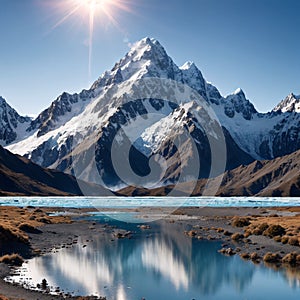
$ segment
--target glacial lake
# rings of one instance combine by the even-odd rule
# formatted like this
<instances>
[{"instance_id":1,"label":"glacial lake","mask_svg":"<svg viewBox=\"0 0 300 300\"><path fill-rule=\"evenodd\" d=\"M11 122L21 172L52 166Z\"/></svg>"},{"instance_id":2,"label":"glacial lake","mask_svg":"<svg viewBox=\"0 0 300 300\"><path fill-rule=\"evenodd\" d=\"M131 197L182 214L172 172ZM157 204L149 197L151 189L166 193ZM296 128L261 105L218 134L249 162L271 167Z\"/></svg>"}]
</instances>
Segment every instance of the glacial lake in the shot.
<instances>
[{"instance_id":1,"label":"glacial lake","mask_svg":"<svg viewBox=\"0 0 300 300\"><path fill-rule=\"evenodd\" d=\"M215 241L203 241L186 237L180 228L175 224L163 226L159 223L151 223L151 233L145 235L137 234L131 239L117 239L111 240L111 236L103 235L98 235L94 237L92 242L86 243L83 237L79 237L78 243L71 248L57 249L51 253L28 260L17 273L7 280L25 284L29 288L35 289L42 279L46 279L53 292L57 286L62 291L76 295L97 295L106 296L108 300L135 300L146 299L161 300L170 299L174 300L193 299L211 300L218 299L223 300L258 299L300 299L300 270L275 270L265 267L262 263L258 265L242 260L239 256L227 257L217 252L221 247L220 243ZM160 198L130 197L126 198L56 197L0 197L0 205L54 207L72 207L77 208L90 207L117 208L146 206L169 207L189 206L198 207L231 207L235 206L246 207L300 206L300 198L268 198L240 197L216 198L212 197L198 198ZM112 217L113 209L111 214L105 215L98 213L91 214L89 218L97 222L107 222L136 230L138 224L120 222L119 219L132 220L136 217L124 212L120 216Z\"/></svg>"},{"instance_id":2,"label":"glacial lake","mask_svg":"<svg viewBox=\"0 0 300 300\"><path fill-rule=\"evenodd\" d=\"M218 251L221 247L220 242L192 239L183 234L180 224L152 223L151 228L146 234L141 234L136 223L123 223L99 214L88 217L96 222L103 222L136 232L131 239L112 239L111 235L101 234L96 235L92 241L87 242L84 237L80 237L77 244L70 248L59 249L45 255L28 260L9 280L25 284L29 288L34 288L45 278L54 291L56 287L60 287L60 291L74 295L97 295L106 296L108 300L162 300L169 299L176 300L193 299L212 300L216 299L229 300L253 299L255 300L276 299L280 300L284 299L295 300L300 298L300 272L292 270L274 270L266 267L262 264L256 265L248 261L244 261L237 256L229 257L221 255Z\"/></svg>"}]
</instances>

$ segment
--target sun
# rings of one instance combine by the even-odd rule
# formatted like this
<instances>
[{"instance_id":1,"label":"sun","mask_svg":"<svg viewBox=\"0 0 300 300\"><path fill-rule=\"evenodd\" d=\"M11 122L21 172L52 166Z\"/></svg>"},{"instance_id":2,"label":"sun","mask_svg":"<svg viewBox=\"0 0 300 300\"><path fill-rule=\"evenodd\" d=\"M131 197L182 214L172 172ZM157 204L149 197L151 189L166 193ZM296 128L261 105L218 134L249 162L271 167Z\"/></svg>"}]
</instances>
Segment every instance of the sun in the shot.
<instances>
[{"instance_id":1,"label":"sun","mask_svg":"<svg viewBox=\"0 0 300 300\"><path fill-rule=\"evenodd\" d=\"M73 17L79 16L86 20L88 26L89 36L88 40L89 52L89 76L91 72L92 56L93 41L94 31L95 25L97 20L105 20L105 24L111 23L121 31L123 31L121 27L114 16L117 10L121 10L129 12L132 12L129 7L128 0L56 0L58 1L52 0L54 2L59 3L59 6L63 12L63 16L53 27L53 29L60 26L69 19Z\"/></svg>"},{"instance_id":2,"label":"sun","mask_svg":"<svg viewBox=\"0 0 300 300\"><path fill-rule=\"evenodd\" d=\"M82 6L83 8L87 10L91 13L95 13L94 14L98 12L104 11L104 12L109 9L109 6L113 5L114 0L74 0L77 2L78 6Z\"/></svg>"}]
</instances>

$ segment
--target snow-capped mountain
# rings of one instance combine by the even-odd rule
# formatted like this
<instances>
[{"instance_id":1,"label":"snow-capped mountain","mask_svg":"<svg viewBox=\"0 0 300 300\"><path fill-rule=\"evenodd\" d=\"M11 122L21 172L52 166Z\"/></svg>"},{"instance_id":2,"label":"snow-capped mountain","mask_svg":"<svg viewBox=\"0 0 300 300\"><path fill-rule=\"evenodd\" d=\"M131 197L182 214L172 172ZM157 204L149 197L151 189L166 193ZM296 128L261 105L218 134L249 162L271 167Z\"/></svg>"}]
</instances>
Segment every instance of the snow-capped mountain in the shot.
<instances>
[{"instance_id":1,"label":"snow-capped mountain","mask_svg":"<svg viewBox=\"0 0 300 300\"><path fill-rule=\"evenodd\" d=\"M226 97L222 97L217 88L205 80L201 72L193 62L187 62L181 67L177 66L156 39L145 38L135 44L132 48L110 71L106 71L89 89L73 95L64 93L60 96L32 122L26 119L22 124L22 129L28 136L18 142L18 137L5 139L9 150L27 157L44 167L50 167L78 175L82 179L98 183L99 174L106 185L115 186L124 184L116 172L116 161L120 160L121 169L127 170L124 165L127 160L134 172L145 179L137 182L135 176L130 173L127 183L145 184L145 180L158 185L177 181L182 170L190 168L200 156L201 168L197 171L199 176L208 177L211 173L211 164L214 159L211 153L211 144L218 145L223 137L227 147L226 169L231 169L241 164L247 164L256 159L269 159L290 153L300 148L300 136L298 139L298 130L300 123L300 114L297 113L299 97L291 95L268 114L259 114L240 88ZM167 160L165 171L157 168L159 174L151 174L151 167L164 164ZM181 141L186 134L194 139L195 146ZM224 128L222 134L218 131L217 126ZM118 153L117 157L112 155L114 151ZM186 180L192 175L186 173Z\"/></svg>"},{"instance_id":2,"label":"snow-capped mountain","mask_svg":"<svg viewBox=\"0 0 300 300\"><path fill-rule=\"evenodd\" d=\"M28 117L23 117L18 114L5 100L5 99L0 96L0 145L5 146L14 142L18 141L26 136L25 131L26 127L30 126L31 119Z\"/></svg>"},{"instance_id":3,"label":"snow-capped mountain","mask_svg":"<svg viewBox=\"0 0 300 300\"><path fill-rule=\"evenodd\" d=\"M75 116L81 113L89 102L89 100L95 96L92 90L88 91L84 90L80 93L71 95L65 92L56 99L48 108L38 115L38 116L29 126L26 131L29 132L33 132L37 131L37 137L40 137L48 132L58 128L63 125L70 120Z\"/></svg>"},{"instance_id":4,"label":"snow-capped mountain","mask_svg":"<svg viewBox=\"0 0 300 300\"><path fill-rule=\"evenodd\" d=\"M297 96L292 93L290 93L287 97L278 104L273 110L273 111L278 112L283 112L281 113L288 112L295 112L299 113L300 111L300 95Z\"/></svg>"}]
</instances>

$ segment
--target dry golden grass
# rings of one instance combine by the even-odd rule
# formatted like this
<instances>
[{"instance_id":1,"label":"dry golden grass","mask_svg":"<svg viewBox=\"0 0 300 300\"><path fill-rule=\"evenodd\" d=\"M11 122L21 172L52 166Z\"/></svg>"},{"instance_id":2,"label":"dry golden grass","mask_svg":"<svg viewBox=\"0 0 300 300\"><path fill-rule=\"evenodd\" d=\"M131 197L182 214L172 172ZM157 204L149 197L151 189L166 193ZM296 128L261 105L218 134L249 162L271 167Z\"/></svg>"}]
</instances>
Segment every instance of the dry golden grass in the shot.
<instances>
[{"instance_id":1,"label":"dry golden grass","mask_svg":"<svg viewBox=\"0 0 300 300\"><path fill-rule=\"evenodd\" d=\"M271 263L276 263L281 262L281 258L279 254L277 253L275 253L267 252L264 256L263 258L264 262Z\"/></svg>"},{"instance_id":2,"label":"dry golden grass","mask_svg":"<svg viewBox=\"0 0 300 300\"><path fill-rule=\"evenodd\" d=\"M289 216L279 216L275 215L267 216L255 216L255 220L254 218L251 219L251 223L245 230L245 232L249 232L253 234L259 235L263 234L268 236L272 238L278 236L282 237L281 241L285 244L289 243L290 240L293 245L299 245L300 239L300 214L297 214L300 210L300 207L295 207L293 208L278 208L277 210L281 212L291 212L296 213L296 215ZM276 230L281 228L281 227L285 230L286 234L281 230Z\"/></svg>"},{"instance_id":3,"label":"dry golden grass","mask_svg":"<svg viewBox=\"0 0 300 300\"><path fill-rule=\"evenodd\" d=\"M244 235L239 233L235 233L231 235L231 239L235 241L238 241L244 238Z\"/></svg>"},{"instance_id":4,"label":"dry golden grass","mask_svg":"<svg viewBox=\"0 0 300 300\"><path fill-rule=\"evenodd\" d=\"M252 254L251 252L250 258L251 260L256 261L260 259L260 257L257 252L253 252Z\"/></svg>"},{"instance_id":5,"label":"dry golden grass","mask_svg":"<svg viewBox=\"0 0 300 300\"><path fill-rule=\"evenodd\" d=\"M250 254L248 253L241 253L240 256L242 259L248 260L250 258Z\"/></svg>"},{"instance_id":6,"label":"dry golden grass","mask_svg":"<svg viewBox=\"0 0 300 300\"><path fill-rule=\"evenodd\" d=\"M237 216L232 219L231 225L235 227L244 227L250 225L250 219L246 217L239 217Z\"/></svg>"},{"instance_id":7,"label":"dry golden grass","mask_svg":"<svg viewBox=\"0 0 300 300\"><path fill-rule=\"evenodd\" d=\"M29 238L27 232L23 230L26 228L29 229L30 227L33 231L36 227L42 226L47 223L70 223L70 218L64 216L60 217L51 217L46 214L49 209L20 208L16 207L0 207L0 241L16 240L27 244Z\"/></svg>"},{"instance_id":8,"label":"dry golden grass","mask_svg":"<svg viewBox=\"0 0 300 300\"><path fill-rule=\"evenodd\" d=\"M292 265L296 265L297 263L297 255L299 255L295 252L291 253L290 253L283 257L282 262L285 263Z\"/></svg>"},{"instance_id":9,"label":"dry golden grass","mask_svg":"<svg viewBox=\"0 0 300 300\"><path fill-rule=\"evenodd\" d=\"M10 255L8 255L8 254L1 257L0 258L0 263L4 263L9 265L20 266L23 264L24 260L19 254L14 253Z\"/></svg>"}]
</instances>

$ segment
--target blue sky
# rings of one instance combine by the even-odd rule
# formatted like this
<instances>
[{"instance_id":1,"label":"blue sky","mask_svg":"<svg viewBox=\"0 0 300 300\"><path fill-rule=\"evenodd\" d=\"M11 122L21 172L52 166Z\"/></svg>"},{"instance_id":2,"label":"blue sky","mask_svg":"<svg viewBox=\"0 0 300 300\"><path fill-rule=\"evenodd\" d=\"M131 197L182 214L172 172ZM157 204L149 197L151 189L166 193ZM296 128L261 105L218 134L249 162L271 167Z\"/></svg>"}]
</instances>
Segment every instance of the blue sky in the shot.
<instances>
[{"instance_id":1,"label":"blue sky","mask_svg":"<svg viewBox=\"0 0 300 300\"><path fill-rule=\"evenodd\" d=\"M268 111L290 92L300 94L299 74L300 70L300 56L299 21L300 1L296 0L140 0L125 0L132 13L116 9L113 16L119 23L119 28L110 23L108 19L104 17L96 23L94 38L92 69L90 75L88 69L88 28L85 15L81 13L76 14L58 27L51 29L64 16L64 11L56 9L53 3L79 0L0 0L0 94L15 108L22 114L36 114L48 106L63 90L72 93L89 87L106 69L110 69L129 49L127 44L148 36L158 39L177 64L181 65L188 60L194 61L206 79L218 87L223 96L232 92L240 86L259 111Z\"/></svg>"}]
</instances>

